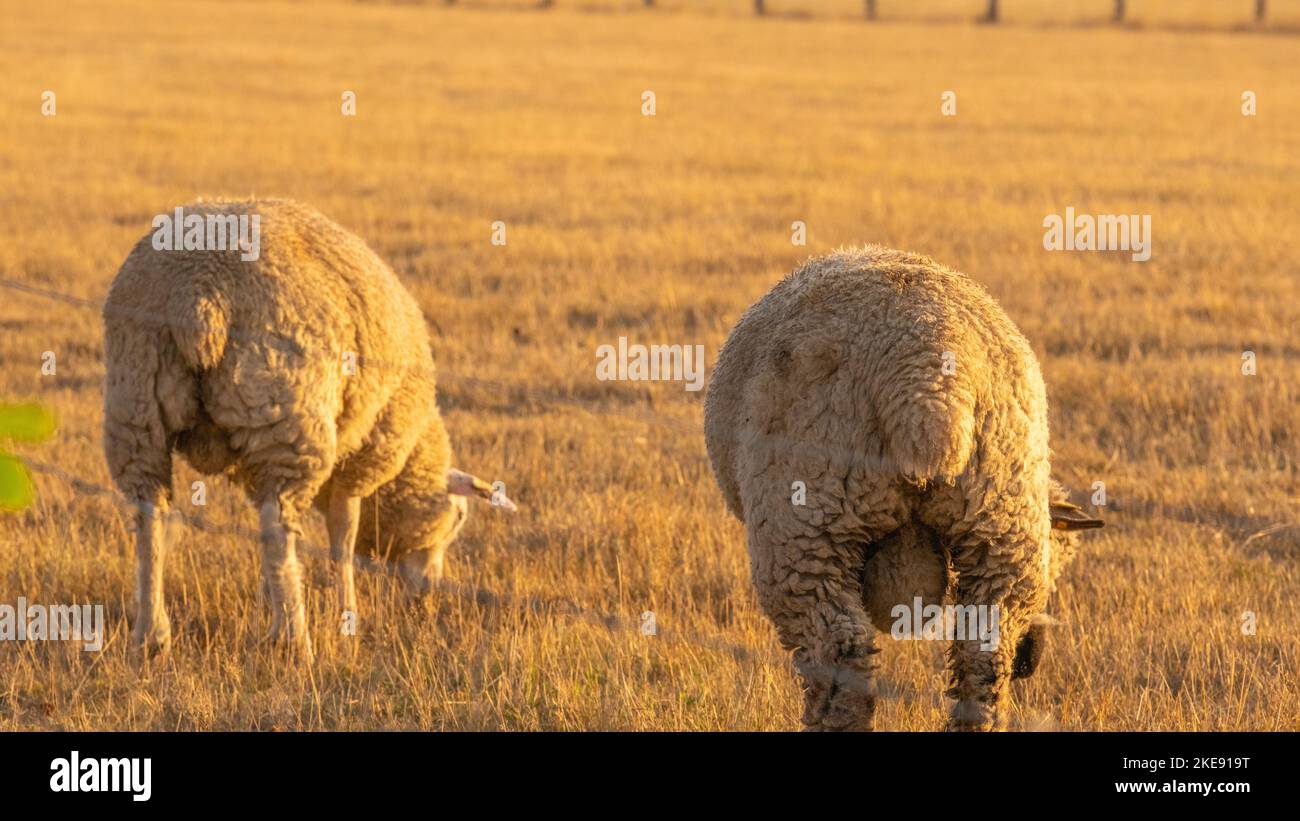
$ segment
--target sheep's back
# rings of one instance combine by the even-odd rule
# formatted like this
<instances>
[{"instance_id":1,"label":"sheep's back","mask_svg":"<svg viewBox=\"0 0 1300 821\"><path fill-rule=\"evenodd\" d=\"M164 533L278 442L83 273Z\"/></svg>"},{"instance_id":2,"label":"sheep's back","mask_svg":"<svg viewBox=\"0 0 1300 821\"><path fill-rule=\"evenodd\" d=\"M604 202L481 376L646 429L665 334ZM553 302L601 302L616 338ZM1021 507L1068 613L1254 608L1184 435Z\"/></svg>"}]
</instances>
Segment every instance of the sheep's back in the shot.
<instances>
[{"instance_id":1,"label":"sheep's back","mask_svg":"<svg viewBox=\"0 0 1300 821\"><path fill-rule=\"evenodd\" d=\"M183 207L185 215L244 214L260 216L260 254L256 260L242 260L239 251L155 251L148 235L138 243L114 283L105 317L137 317L142 313L167 317L159 344L166 347L168 330L195 380L203 408L216 428L227 432L232 448L242 452L281 445L291 433L331 439L339 460L356 453L376 436L375 427L391 397L405 384L433 402L433 363L422 315L417 304L386 264L357 237L309 207L286 201L257 200L241 202L198 202Z\"/></svg>"},{"instance_id":2,"label":"sheep's back","mask_svg":"<svg viewBox=\"0 0 1300 821\"><path fill-rule=\"evenodd\" d=\"M781 281L743 315L719 355L706 400L705 433L716 475L731 511L744 520L741 478L751 474L769 482L819 479L858 491L880 476L919 485L934 480L950 481L967 471L978 455L977 444L990 429L1011 426L1017 430L998 432L1013 438L1034 438L1041 426L1045 453L1046 401L1036 361L1022 335L980 285L924 257L870 246L814 259Z\"/></svg>"}]
</instances>

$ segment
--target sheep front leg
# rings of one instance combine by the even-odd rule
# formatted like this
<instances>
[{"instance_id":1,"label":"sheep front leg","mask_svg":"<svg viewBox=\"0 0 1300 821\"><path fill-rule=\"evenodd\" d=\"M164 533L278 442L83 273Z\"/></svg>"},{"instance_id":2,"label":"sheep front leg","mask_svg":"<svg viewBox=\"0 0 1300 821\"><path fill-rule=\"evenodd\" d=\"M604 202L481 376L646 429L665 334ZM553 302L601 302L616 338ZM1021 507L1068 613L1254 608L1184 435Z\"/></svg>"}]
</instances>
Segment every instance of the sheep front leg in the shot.
<instances>
[{"instance_id":1,"label":"sheep front leg","mask_svg":"<svg viewBox=\"0 0 1300 821\"><path fill-rule=\"evenodd\" d=\"M338 590L338 601L342 619L355 619L357 611L354 577L354 550L360 519L360 497L350 496L336 486L331 489L327 517L327 525L330 542L330 552L334 573L334 582Z\"/></svg>"},{"instance_id":2,"label":"sheep front leg","mask_svg":"<svg viewBox=\"0 0 1300 821\"><path fill-rule=\"evenodd\" d=\"M825 535L780 538L769 532L750 532L750 549L755 582L762 606L775 625L784 647L793 650L793 660L804 685L805 708L802 720L808 730L872 730L876 703L876 630L864 609L861 576L864 555L860 545L838 544Z\"/></svg>"},{"instance_id":3,"label":"sheep front leg","mask_svg":"<svg viewBox=\"0 0 1300 821\"><path fill-rule=\"evenodd\" d=\"M279 498L271 497L260 507L263 579L270 601L273 617L270 638L275 641L285 640L295 650L307 658L311 658L311 647L307 630L300 567L296 554L299 531L291 512Z\"/></svg>"},{"instance_id":4,"label":"sheep front leg","mask_svg":"<svg viewBox=\"0 0 1300 821\"><path fill-rule=\"evenodd\" d=\"M141 501L136 504L137 531L136 538L136 583L137 617L131 636L131 649L143 656L155 651L162 653L170 649L171 625L163 603L163 574L166 550L166 504L159 501Z\"/></svg>"}]
</instances>

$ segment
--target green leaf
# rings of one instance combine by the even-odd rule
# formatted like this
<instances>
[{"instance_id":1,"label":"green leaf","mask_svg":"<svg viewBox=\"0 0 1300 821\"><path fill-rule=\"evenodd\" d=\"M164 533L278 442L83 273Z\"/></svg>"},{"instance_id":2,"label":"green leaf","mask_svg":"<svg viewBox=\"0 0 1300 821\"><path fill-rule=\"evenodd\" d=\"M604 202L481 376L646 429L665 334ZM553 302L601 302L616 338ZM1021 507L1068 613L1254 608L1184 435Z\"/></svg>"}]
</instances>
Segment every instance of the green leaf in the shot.
<instances>
[{"instance_id":1,"label":"green leaf","mask_svg":"<svg viewBox=\"0 0 1300 821\"><path fill-rule=\"evenodd\" d=\"M55 422L53 414L43 406L36 403L0 405L0 439L10 439L29 442L38 442L49 438L55 430Z\"/></svg>"},{"instance_id":2,"label":"green leaf","mask_svg":"<svg viewBox=\"0 0 1300 821\"><path fill-rule=\"evenodd\" d=\"M26 468L17 458L0 453L0 511L15 511L25 509L33 501L33 487Z\"/></svg>"}]
</instances>

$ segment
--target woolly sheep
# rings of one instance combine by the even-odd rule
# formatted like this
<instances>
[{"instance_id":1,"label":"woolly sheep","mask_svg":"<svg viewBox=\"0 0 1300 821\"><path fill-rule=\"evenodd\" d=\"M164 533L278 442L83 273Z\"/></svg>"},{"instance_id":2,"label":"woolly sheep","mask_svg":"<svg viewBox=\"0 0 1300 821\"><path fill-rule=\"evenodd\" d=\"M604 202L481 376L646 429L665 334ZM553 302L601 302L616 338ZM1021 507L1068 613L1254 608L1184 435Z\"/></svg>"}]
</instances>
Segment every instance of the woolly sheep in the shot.
<instances>
[{"instance_id":1,"label":"woolly sheep","mask_svg":"<svg viewBox=\"0 0 1300 821\"><path fill-rule=\"evenodd\" d=\"M980 639L954 640L949 653L950 729L995 730L1005 719L1010 678L1031 674L1042 648L1045 603L1081 529L1102 524L1084 514L1050 478L1046 395L1038 364L1026 340L989 295L966 277L922 256L871 246L812 259L774 287L742 316L720 352L705 402L705 435L713 468L729 509L746 525L752 573L759 600L802 677L805 699L803 721L809 729L872 729L878 630L888 633L898 605L910 610L918 596L926 603L998 606L996 649L981 649Z\"/></svg>"},{"instance_id":2,"label":"woolly sheep","mask_svg":"<svg viewBox=\"0 0 1300 821\"><path fill-rule=\"evenodd\" d=\"M467 519L466 496L493 498L492 488L472 475L451 468L451 447L436 404L433 360L421 311L390 269L364 242L311 208L290 201L256 200L241 202L202 202L183 207L184 214L218 218L252 214L260 219L260 257L246 262L238 251L155 250L149 235L138 242L117 273L104 307L106 366L104 441L108 465L118 488L136 504L137 614L131 645L138 649L167 649L171 627L163 605L164 520L172 498L172 454L179 451L201 474L226 474L244 489L260 511L263 575L274 618L270 635L310 654L297 555L302 517L312 505L325 512L339 605L346 614L355 614L353 553L385 559L413 592L424 593L441 576L444 553ZM509 500L496 493L496 504L513 510Z\"/></svg>"}]
</instances>

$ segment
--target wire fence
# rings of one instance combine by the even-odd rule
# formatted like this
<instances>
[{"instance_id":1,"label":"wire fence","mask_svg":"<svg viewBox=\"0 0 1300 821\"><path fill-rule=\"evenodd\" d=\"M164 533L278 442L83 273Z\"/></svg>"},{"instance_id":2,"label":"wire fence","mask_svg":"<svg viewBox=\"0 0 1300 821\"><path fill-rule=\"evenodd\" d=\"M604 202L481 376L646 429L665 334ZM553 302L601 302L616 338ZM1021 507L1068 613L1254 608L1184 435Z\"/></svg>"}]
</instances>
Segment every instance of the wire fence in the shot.
<instances>
[{"instance_id":1,"label":"wire fence","mask_svg":"<svg viewBox=\"0 0 1300 821\"><path fill-rule=\"evenodd\" d=\"M1164 0L1154 3L1149 0L1075 0L1069 3L1045 3L1041 0L881 0L442 0L416 0L416 4L474 8L503 6L544 10L565 7L581 9L641 8L649 11L725 13L808 18L858 16L869 21L889 19L926 19L927 14L944 13L977 22L999 24L1017 18L1020 13L1032 13L1042 18L1045 7L1058 15L1073 13L1077 20L1109 21L1118 24L1160 19L1151 15L1153 6L1157 15L1180 4L1172 0ZM1277 11L1268 0L1220 0L1215 17L1242 24L1270 25L1270 10ZM395 4L409 5L413 0L393 0ZM1135 17L1135 6L1145 14Z\"/></svg>"}]
</instances>

